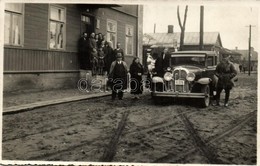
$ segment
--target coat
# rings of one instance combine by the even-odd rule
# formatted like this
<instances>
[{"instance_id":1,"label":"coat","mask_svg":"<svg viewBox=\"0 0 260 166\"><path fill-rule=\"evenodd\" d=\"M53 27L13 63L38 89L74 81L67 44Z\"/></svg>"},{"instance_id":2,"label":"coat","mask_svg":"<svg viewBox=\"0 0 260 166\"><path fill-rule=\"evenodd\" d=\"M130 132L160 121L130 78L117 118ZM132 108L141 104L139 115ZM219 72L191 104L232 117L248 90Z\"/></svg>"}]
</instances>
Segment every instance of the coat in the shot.
<instances>
[{"instance_id":1,"label":"coat","mask_svg":"<svg viewBox=\"0 0 260 166\"><path fill-rule=\"evenodd\" d=\"M84 37L81 37L78 42L79 59L80 69L85 69L83 70L90 69L90 61L89 46L89 39Z\"/></svg>"},{"instance_id":2,"label":"coat","mask_svg":"<svg viewBox=\"0 0 260 166\"><path fill-rule=\"evenodd\" d=\"M231 90L234 85L233 80L232 82L232 78L233 78L237 75L237 71L236 71L234 66L233 63L229 62L222 62L218 64L215 71L215 75L218 77L217 88L226 89L226 88Z\"/></svg>"},{"instance_id":3,"label":"coat","mask_svg":"<svg viewBox=\"0 0 260 166\"><path fill-rule=\"evenodd\" d=\"M142 76L144 72L143 66L139 63L137 63L133 62L130 67L131 81L130 85L131 87L131 94L141 94L143 90L142 81Z\"/></svg>"},{"instance_id":4,"label":"coat","mask_svg":"<svg viewBox=\"0 0 260 166\"><path fill-rule=\"evenodd\" d=\"M163 56L163 52L157 59L155 63L155 70L157 73L157 75L163 77L164 72L167 68L168 67L170 66L170 54L167 54L166 52L164 59Z\"/></svg>"},{"instance_id":5,"label":"coat","mask_svg":"<svg viewBox=\"0 0 260 166\"><path fill-rule=\"evenodd\" d=\"M105 66L107 72L109 73L112 62L116 60L116 56L115 55L112 47L108 46L106 46L105 48L104 46L105 60L105 64L106 68Z\"/></svg>"},{"instance_id":6,"label":"coat","mask_svg":"<svg viewBox=\"0 0 260 166\"><path fill-rule=\"evenodd\" d=\"M127 66L126 62L122 61L121 65L118 64L117 61L113 61L115 62L112 62L110 69L109 78L110 84L112 87L118 85L119 85L119 87L122 85L122 90L125 89L127 89L127 72L128 74ZM122 81L122 84L120 83L116 81L119 79ZM120 69L117 68L120 67Z\"/></svg>"}]
</instances>

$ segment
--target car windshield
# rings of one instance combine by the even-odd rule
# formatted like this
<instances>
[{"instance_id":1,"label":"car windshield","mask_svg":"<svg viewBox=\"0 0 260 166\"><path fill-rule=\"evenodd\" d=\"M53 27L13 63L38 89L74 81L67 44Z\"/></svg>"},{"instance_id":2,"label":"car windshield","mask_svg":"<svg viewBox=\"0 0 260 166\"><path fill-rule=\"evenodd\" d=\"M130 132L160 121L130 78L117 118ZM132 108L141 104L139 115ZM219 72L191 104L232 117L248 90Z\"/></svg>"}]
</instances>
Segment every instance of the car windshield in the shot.
<instances>
[{"instance_id":1,"label":"car windshield","mask_svg":"<svg viewBox=\"0 0 260 166\"><path fill-rule=\"evenodd\" d=\"M195 55L172 55L171 58L171 64L172 66L181 65L190 65L201 66L205 66L205 55L193 56Z\"/></svg>"}]
</instances>

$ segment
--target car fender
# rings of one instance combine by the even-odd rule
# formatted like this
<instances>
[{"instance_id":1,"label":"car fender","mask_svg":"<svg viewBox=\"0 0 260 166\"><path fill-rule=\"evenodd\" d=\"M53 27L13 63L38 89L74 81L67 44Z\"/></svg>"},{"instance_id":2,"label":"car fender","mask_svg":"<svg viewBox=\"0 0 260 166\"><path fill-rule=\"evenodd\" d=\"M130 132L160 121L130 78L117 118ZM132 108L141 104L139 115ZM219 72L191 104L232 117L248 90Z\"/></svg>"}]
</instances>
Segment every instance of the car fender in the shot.
<instances>
[{"instance_id":1,"label":"car fender","mask_svg":"<svg viewBox=\"0 0 260 166\"><path fill-rule=\"evenodd\" d=\"M160 77L156 76L152 78L152 83L164 83L163 79Z\"/></svg>"},{"instance_id":2,"label":"car fender","mask_svg":"<svg viewBox=\"0 0 260 166\"><path fill-rule=\"evenodd\" d=\"M206 85L210 83L212 80L209 78L201 78L196 82L202 85Z\"/></svg>"}]
</instances>

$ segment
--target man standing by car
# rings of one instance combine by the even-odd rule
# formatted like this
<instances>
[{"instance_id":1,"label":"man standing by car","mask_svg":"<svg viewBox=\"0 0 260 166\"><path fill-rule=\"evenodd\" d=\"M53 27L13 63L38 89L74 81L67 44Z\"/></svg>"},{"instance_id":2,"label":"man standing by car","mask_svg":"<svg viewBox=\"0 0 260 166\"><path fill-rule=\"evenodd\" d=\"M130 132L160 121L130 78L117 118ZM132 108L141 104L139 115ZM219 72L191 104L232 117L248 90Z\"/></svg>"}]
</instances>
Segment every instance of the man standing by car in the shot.
<instances>
[{"instance_id":1,"label":"man standing by car","mask_svg":"<svg viewBox=\"0 0 260 166\"><path fill-rule=\"evenodd\" d=\"M234 85L232 78L233 78L237 75L237 71L236 71L234 66L232 62L229 61L230 55L224 55L222 56L222 60L217 66L215 72L215 74L218 78L217 86L216 101L216 105L220 105L219 103L220 99L220 95L223 89L225 90L225 101L224 106L227 107L228 105L229 98L230 94L230 91Z\"/></svg>"},{"instance_id":2,"label":"man standing by car","mask_svg":"<svg viewBox=\"0 0 260 166\"><path fill-rule=\"evenodd\" d=\"M157 59L155 63L155 71L156 71L158 76L163 77L164 73L164 72L167 68L168 66L169 68L170 60L170 54L168 52L168 48L164 48L163 52L161 54Z\"/></svg>"}]
</instances>

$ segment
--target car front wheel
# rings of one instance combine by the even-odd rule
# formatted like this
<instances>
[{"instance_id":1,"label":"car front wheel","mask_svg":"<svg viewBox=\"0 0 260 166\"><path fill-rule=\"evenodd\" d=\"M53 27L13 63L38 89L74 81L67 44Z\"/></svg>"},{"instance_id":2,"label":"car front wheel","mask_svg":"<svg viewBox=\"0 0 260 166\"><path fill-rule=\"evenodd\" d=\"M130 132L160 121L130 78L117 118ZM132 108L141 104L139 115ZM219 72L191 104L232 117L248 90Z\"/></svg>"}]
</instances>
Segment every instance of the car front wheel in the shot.
<instances>
[{"instance_id":1,"label":"car front wheel","mask_svg":"<svg viewBox=\"0 0 260 166\"><path fill-rule=\"evenodd\" d=\"M201 107L205 108L209 106L210 104L210 90L209 85L206 85L201 88L201 92L205 94L205 97L202 99L200 99L200 103Z\"/></svg>"}]
</instances>

